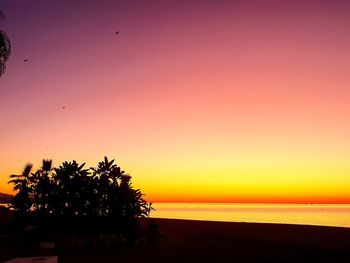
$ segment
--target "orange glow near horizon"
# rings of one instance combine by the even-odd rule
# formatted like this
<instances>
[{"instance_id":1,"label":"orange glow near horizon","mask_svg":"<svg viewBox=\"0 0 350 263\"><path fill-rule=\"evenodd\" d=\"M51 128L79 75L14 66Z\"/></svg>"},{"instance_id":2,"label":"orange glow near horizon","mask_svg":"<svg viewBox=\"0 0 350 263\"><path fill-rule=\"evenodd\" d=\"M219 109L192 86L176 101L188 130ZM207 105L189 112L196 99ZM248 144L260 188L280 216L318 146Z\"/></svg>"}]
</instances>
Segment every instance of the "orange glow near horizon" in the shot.
<instances>
[{"instance_id":1,"label":"orange glow near horizon","mask_svg":"<svg viewBox=\"0 0 350 263\"><path fill-rule=\"evenodd\" d=\"M102 4L95 1L65 1L59 6L41 0L37 7L23 2L20 9L10 0L5 0L2 8L8 17L2 23L13 44L13 50L5 73L0 79L0 192L11 193L11 186L7 185L8 174L19 173L27 162L32 162L37 168L42 158L52 158L55 165L74 159L91 167L107 155L132 176L134 186L143 190L148 201L194 202L350 203L350 74L350 38L348 32L350 25L350 3L301 3L305 1L250 1L203 1L190 4L180 1L156 1L147 4L137 0L138 5L116 1Z\"/></svg>"}]
</instances>

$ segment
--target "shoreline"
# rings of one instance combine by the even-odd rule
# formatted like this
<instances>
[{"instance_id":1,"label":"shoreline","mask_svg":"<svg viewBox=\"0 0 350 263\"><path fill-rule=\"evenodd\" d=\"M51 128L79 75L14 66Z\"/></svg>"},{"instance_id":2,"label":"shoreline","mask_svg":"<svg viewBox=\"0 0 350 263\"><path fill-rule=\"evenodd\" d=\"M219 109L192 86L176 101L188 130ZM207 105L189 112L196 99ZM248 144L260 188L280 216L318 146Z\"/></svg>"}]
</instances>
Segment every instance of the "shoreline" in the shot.
<instances>
[{"instance_id":1,"label":"shoreline","mask_svg":"<svg viewBox=\"0 0 350 263\"><path fill-rule=\"evenodd\" d=\"M172 222L181 224L182 223L199 223L199 224L203 223L214 224L219 223L217 224L238 225L250 225L271 226L275 226L296 227L314 228L329 229L327 230L336 229L341 229L346 231L350 231L350 227L341 226L319 225L304 224L290 223L280 223L258 222L241 222L223 221L209 220L193 219L171 218L149 217L147 218L141 218L138 220L143 221L151 221L151 220L155 221L159 223L163 223L167 221L169 222L172 221ZM142 221L141 224L143 224ZM350 217L349 220L350 222Z\"/></svg>"},{"instance_id":2,"label":"shoreline","mask_svg":"<svg viewBox=\"0 0 350 263\"><path fill-rule=\"evenodd\" d=\"M317 225L297 224L273 223L247 222L210 221L210 220L177 219L170 218L145 218L145 222L152 220L159 224L160 228L171 232L175 229L177 229L177 235L181 235L181 232L187 231L192 232L191 227L197 227L197 230L205 230L207 232L225 233L225 235L231 235L249 237L259 239L277 239L293 241L299 241L307 243L313 241L315 245L332 246L336 245L340 246L344 244L344 248L350 248L350 227ZM328 242L331 238L333 242ZM320 237L319 234L323 234Z\"/></svg>"},{"instance_id":3,"label":"shoreline","mask_svg":"<svg viewBox=\"0 0 350 263\"><path fill-rule=\"evenodd\" d=\"M350 227L350 206L336 204L319 205L274 204L195 204L175 203L173 204L158 203L154 204L155 211L151 212L150 216L156 218L182 219L223 222L242 222L265 223L308 225Z\"/></svg>"},{"instance_id":4,"label":"shoreline","mask_svg":"<svg viewBox=\"0 0 350 263\"><path fill-rule=\"evenodd\" d=\"M335 228L340 228L349 229L350 231L350 226L333 225L319 224L315 224L297 223L293 223L273 222L269 222L249 221L239 221L221 220L217 220L197 219L181 218L161 217L151 217L148 219L161 220L174 220L185 221L206 222L223 223L244 224L250 224L275 225L296 226L318 227ZM350 222L350 217L349 220Z\"/></svg>"}]
</instances>

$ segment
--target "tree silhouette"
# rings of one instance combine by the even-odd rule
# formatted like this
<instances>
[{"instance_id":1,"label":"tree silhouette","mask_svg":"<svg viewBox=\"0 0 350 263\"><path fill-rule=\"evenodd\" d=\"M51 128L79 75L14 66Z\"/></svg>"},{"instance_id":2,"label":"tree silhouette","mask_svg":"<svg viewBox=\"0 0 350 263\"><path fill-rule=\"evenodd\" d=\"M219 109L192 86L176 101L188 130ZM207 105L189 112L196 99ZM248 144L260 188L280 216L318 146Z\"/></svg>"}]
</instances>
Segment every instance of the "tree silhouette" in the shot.
<instances>
[{"instance_id":1,"label":"tree silhouette","mask_svg":"<svg viewBox=\"0 0 350 263\"><path fill-rule=\"evenodd\" d=\"M7 35L4 31L0 30L0 76L4 73L5 69L5 64L9 57L11 53L11 44L9 39ZM1 10L0 11L0 20L3 20L5 17Z\"/></svg>"},{"instance_id":2,"label":"tree silhouette","mask_svg":"<svg viewBox=\"0 0 350 263\"><path fill-rule=\"evenodd\" d=\"M52 170L52 160L45 160L45 158L42 162L42 167L30 176L30 180L34 198L34 204L35 208L38 212L46 214L50 211L52 204L52 192L54 189L52 180L50 174Z\"/></svg>"},{"instance_id":3,"label":"tree silhouette","mask_svg":"<svg viewBox=\"0 0 350 263\"><path fill-rule=\"evenodd\" d=\"M135 216L147 216L150 212L150 204L143 199L143 195L139 189L135 190L131 184L131 176L127 175L121 168L114 164L114 160L109 161L106 156L103 161L99 162L97 168L92 168L95 190L99 199L98 215L107 215L118 218L124 218L126 221Z\"/></svg>"},{"instance_id":4,"label":"tree silhouette","mask_svg":"<svg viewBox=\"0 0 350 263\"><path fill-rule=\"evenodd\" d=\"M45 219L52 218L62 218L69 223L88 218L97 222L106 222L111 224L118 223L122 226L132 226L137 218L149 216L151 209L151 204L144 200L140 189L133 189L131 182L131 176L127 175L121 168L114 164L114 160L109 161L107 157L94 168L84 169L85 163L79 165L74 159L71 163L66 161L56 168L52 168L52 160L43 160L41 168L31 174L32 165L28 163L21 175L11 175L10 183L14 184L14 190L18 192L13 199L12 206L20 215L34 215ZM114 229L118 229L117 225Z\"/></svg>"},{"instance_id":5,"label":"tree silhouette","mask_svg":"<svg viewBox=\"0 0 350 263\"><path fill-rule=\"evenodd\" d=\"M55 171L53 175L54 184L55 188L54 195L56 200L55 209L54 213L61 215L87 215L87 212L89 205L88 195L85 193L91 189L90 182L90 178L88 177L90 173L88 169L84 169L85 163L80 165L75 161L71 162L65 162L59 167L54 169Z\"/></svg>"},{"instance_id":6,"label":"tree silhouette","mask_svg":"<svg viewBox=\"0 0 350 263\"><path fill-rule=\"evenodd\" d=\"M31 195L32 191L31 190L30 175L33 165L29 163L25 165L25 167L22 173L23 174L18 175L14 174L10 175L10 178L12 178L8 183L14 184L13 190L18 191L18 192L13 198L11 206L21 214L24 215L28 213L32 206Z\"/></svg>"}]
</instances>

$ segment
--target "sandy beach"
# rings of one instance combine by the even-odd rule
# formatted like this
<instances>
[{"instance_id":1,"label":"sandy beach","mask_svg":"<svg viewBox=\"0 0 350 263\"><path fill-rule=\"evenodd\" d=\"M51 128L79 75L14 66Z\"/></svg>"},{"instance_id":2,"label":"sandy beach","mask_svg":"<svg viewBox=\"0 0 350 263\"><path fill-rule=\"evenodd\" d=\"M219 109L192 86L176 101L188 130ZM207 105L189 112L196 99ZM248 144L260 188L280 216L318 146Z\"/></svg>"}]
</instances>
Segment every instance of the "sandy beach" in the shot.
<instances>
[{"instance_id":1,"label":"sandy beach","mask_svg":"<svg viewBox=\"0 0 350 263\"><path fill-rule=\"evenodd\" d=\"M86 248L70 248L60 249L54 252L59 257L59 261L64 263L79 262L211 262L350 262L350 228L295 225L249 223L235 223L166 219L154 219L159 226L161 238L157 243L150 243L145 240L133 245L121 245L110 247ZM18 256L34 256L47 253L43 251L14 247L6 240L6 236L1 235L1 245L0 262ZM151 219L145 219L141 221L141 228L145 229Z\"/></svg>"}]
</instances>

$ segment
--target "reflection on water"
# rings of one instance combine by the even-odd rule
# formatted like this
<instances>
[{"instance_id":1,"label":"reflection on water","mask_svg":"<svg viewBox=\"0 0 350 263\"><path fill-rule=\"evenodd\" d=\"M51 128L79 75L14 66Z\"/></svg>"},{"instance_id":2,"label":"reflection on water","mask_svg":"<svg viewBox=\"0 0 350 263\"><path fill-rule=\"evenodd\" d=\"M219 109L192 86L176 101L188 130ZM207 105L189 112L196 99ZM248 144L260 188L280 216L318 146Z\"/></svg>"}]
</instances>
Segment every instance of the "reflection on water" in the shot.
<instances>
[{"instance_id":1,"label":"reflection on water","mask_svg":"<svg viewBox=\"0 0 350 263\"><path fill-rule=\"evenodd\" d=\"M300 204L245 204L201 203L153 203L153 206L156 210L151 213L151 217L158 218L173 218L182 219L205 220L218 221L241 222L253 222L276 223L318 225L337 226L350 227L350 205L338 205L327 204L323 205L315 204L308 204L304 205Z\"/></svg>"}]
</instances>

